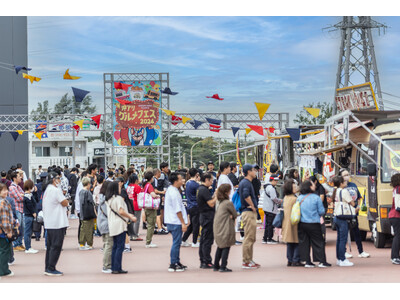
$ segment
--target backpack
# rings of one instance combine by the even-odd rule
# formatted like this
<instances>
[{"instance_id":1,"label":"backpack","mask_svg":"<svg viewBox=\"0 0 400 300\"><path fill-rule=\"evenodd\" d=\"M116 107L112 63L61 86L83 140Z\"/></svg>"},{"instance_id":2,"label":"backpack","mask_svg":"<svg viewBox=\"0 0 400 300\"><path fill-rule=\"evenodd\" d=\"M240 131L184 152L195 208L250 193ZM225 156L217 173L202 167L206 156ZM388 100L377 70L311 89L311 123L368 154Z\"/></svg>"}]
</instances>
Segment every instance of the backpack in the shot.
<instances>
[{"instance_id":1,"label":"backpack","mask_svg":"<svg viewBox=\"0 0 400 300\"><path fill-rule=\"evenodd\" d=\"M241 205L242 207L240 196L238 192L239 191L235 191L232 198L232 203L233 203L236 210L237 211L240 213L241 213Z\"/></svg>"}]
</instances>

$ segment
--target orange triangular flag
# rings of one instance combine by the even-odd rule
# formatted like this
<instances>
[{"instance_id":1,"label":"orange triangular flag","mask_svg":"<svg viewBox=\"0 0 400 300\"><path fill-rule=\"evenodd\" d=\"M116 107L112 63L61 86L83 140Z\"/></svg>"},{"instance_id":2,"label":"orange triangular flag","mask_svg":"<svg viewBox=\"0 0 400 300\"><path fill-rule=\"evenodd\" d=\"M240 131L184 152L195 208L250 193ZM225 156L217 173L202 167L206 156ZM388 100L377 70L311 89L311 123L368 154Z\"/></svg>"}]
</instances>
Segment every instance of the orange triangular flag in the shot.
<instances>
[{"instance_id":1,"label":"orange triangular flag","mask_svg":"<svg viewBox=\"0 0 400 300\"><path fill-rule=\"evenodd\" d=\"M73 122L73 123L79 126L80 129L82 129L83 125L84 119L76 121Z\"/></svg>"},{"instance_id":2,"label":"orange triangular flag","mask_svg":"<svg viewBox=\"0 0 400 300\"><path fill-rule=\"evenodd\" d=\"M305 110L314 117L316 118L318 117L320 113L320 109L318 108L304 107Z\"/></svg>"},{"instance_id":3,"label":"orange triangular flag","mask_svg":"<svg viewBox=\"0 0 400 300\"><path fill-rule=\"evenodd\" d=\"M187 120L188 121L193 119L183 116L182 117L182 123L185 124L186 124Z\"/></svg>"},{"instance_id":4,"label":"orange triangular flag","mask_svg":"<svg viewBox=\"0 0 400 300\"><path fill-rule=\"evenodd\" d=\"M42 136L44 133L42 132L38 132L33 134L36 136L39 140L41 140Z\"/></svg>"},{"instance_id":5,"label":"orange triangular flag","mask_svg":"<svg viewBox=\"0 0 400 300\"><path fill-rule=\"evenodd\" d=\"M30 81L32 85L34 81L38 81L37 82L41 80L41 78L29 75L25 73L21 74L23 75L23 78L31 80Z\"/></svg>"},{"instance_id":6,"label":"orange triangular flag","mask_svg":"<svg viewBox=\"0 0 400 300\"><path fill-rule=\"evenodd\" d=\"M245 128L246 134L248 134L253 130L251 128Z\"/></svg>"},{"instance_id":7,"label":"orange triangular flag","mask_svg":"<svg viewBox=\"0 0 400 300\"><path fill-rule=\"evenodd\" d=\"M21 135L22 135L24 131L28 131L26 130L16 130L20 136Z\"/></svg>"},{"instance_id":8,"label":"orange triangular flag","mask_svg":"<svg viewBox=\"0 0 400 300\"><path fill-rule=\"evenodd\" d=\"M271 104L264 103L260 103L254 102L254 104L255 104L258 111L260 120L262 120L270 105Z\"/></svg>"},{"instance_id":9,"label":"orange triangular flag","mask_svg":"<svg viewBox=\"0 0 400 300\"><path fill-rule=\"evenodd\" d=\"M167 115L171 116L175 115L175 111L173 111L161 108L161 110L165 112Z\"/></svg>"},{"instance_id":10,"label":"orange triangular flag","mask_svg":"<svg viewBox=\"0 0 400 300\"><path fill-rule=\"evenodd\" d=\"M76 80L81 78L82 77L75 76L71 76L69 73L69 69L67 69L63 77L63 79L70 80Z\"/></svg>"}]
</instances>

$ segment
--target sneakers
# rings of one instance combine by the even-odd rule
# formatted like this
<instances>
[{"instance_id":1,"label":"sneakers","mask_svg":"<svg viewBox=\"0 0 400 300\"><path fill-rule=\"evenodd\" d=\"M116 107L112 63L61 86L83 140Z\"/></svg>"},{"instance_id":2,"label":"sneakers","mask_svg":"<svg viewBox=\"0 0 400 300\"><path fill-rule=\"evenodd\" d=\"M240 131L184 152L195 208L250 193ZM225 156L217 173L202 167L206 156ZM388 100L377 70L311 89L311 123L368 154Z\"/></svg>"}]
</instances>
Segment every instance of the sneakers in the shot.
<instances>
[{"instance_id":1,"label":"sneakers","mask_svg":"<svg viewBox=\"0 0 400 300\"><path fill-rule=\"evenodd\" d=\"M169 233L167 230L163 229L159 230L158 229L158 234L165 235Z\"/></svg>"},{"instance_id":2,"label":"sneakers","mask_svg":"<svg viewBox=\"0 0 400 300\"><path fill-rule=\"evenodd\" d=\"M168 267L168 272L182 272L186 270L181 266L182 265L177 264L170 264L169 269Z\"/></svg>"},{"instance_id":3,"label":"sneakers","mask_svg":"<svg viewBox=\"0 0 400 300\"><path fill-rule=\"evenodd\" d=\"M303 266L306 268L314 268L315 266L316 265L311 262L305 262L307 263Z\"/></svg>"},{"instance_id":4,"label":"sneakers","mask_svg":"<svg viewBox=\"0 0 400 300\"><path fill-rule=\"evenodd\" d=\"M158 245L154 244L150 243L152 244L146 244L145 247L148 248L156 248L157 246Z\"/></svg>"},{"instance_id":5,"label":"sneakers","mask_svg":"<svg viewBox=\"0 0 400 300\"><path fill-rule=\"evenodd\" d=\"M132 249L130 248L124 248L123 252L126 253L132 253Z\"/></svg>"},{"instance_id":6,"label":"sneakers","mask_svg":"<svg viewBox=\"0 0 400 300\"><path fill-rule=\"evenodd\" d=\"M112 273L112 270L111 269L107 269L103 268L102 271L103 273L110 274Z\"/></svg>"},{"instance_id":7,"label":"sneakers","mask_svg":"<svg viewBox=\"0 0 400 300\"><path fill-rule=\"evenodd\" d=\"M95 249L91 246L86 246L87 250L92 250Z\"/></svg>"},{"instance_id":8,"label":"sneakers","mask_svg":"<svg viewBox=\"0 0 400 300\"><path fill-rule=\"evenodd\" d=\"M398 258L393 258L395 259L391 259L391 262L396 265L400 265L400 259Z\"/></svg>"},{"instance_id":9,"label":"sneakers","mask_svg":"<svg viewBox=\"0 0 400 300\"><path fill-rule=\"evenodd\" d=\"M258 264L253 261L250 262L250 263L258 268L262 265L260 265Z\"/></svg>"},{"instance_id":10,"label":"sneakers","mask_svg":"<svg viewBox=\"0 0 400 300\"><path fill-rule=\"evenodd\" d=\"M240 239L240 241L243 241L244 240L244 236L241 236Z\"/></svg>"},{"instance_id":11,"label":"sneakers","mask_svg":"<svg viewBox=\"0 0 400 300\"><path fill-rule=\"evenodd\" d=\"M353 258L353 255L349 253L347 253L346 251L345 256L346 259Z\"/></svg>"},{"instance_id":12,"label":"sneakers","mask_svg":"<svg viewBox=\"0 0 400 300\"><path fill-rule=\"evenodd\" d=\"M262 239L262 244L267 244L267 241L263 240Z\"/></svg>"},{"instance_id":13,"label":"sneakers","mask_svg":"<svg viewBox=\"0 0 400 300\"><path fill-rule=\"evenodd\" d=\"M240 241L235 241L235 245L242 245L242 242Z\"/></svg>"},{"instance_id":14,"label":"sneakers","mask_svg":"<svg viewBox=\"0 0 400 300\"><path fill-rule=\"evenodd\" d=\"M10 277L14 276L14 274L11 270L10 273L9 273L5 275L0 276L1 277Z\"/></svg>"},{"instance_id":15,"label":"sneakers","mask_svg":"<svg viewBox=\"0 0 400 300\"><path fill-rule=\"evenodd\" d=\"M232 270L228 268L221 268L220 267L219 272L232 272Z\"/></svg>"},{"instance_id":16,"label":"sneakers","mask_svg":"<svg viewBox=\"0 0 400 300\"><path fill-rule=\"evenodd\" d=\"M326 262L324 263L319 263L318 267L321 268L331 267L332 265Z\"/></svg>"},{"instance_id":17,"label":"sneakers","mask_svg":"<svg viewBox=\"0 0 400 300\"><path fill-rule=\"evenodd\" d=\"M211 263L205 264L207 263L201 263L200 268L205 269L213 269L214 267L215 266Z\"/></svg>"},{"instance_id":18,"label":"sneakers","mask_svg":"<svg viewBox=\"0 0 400 300\"><path fill-rule=\"evenodd\" d=\"M77 216L73 214L71 214L69 218L72 219L78 219L78 216Z\"/></svg>"},{"instance_id":19,"label":"sneakers","mask_svg":"<svg viewBox=\"0 0 400 300\"><path fill-rule=\"evenodd\" d=\"M138 237L132 237L131 236L130 241L143 241L143 239Z\"/></svg>"},{"instance_id":20,"label":"sneakers","mask_svg":"<svg viewBox=\"0 0 400 300\"><path fill-rule=\"evenodd\" d=\"M38 250L36 250L32 248L28 249L30 250L25 250L25 253L30 254L34 254L38 253Z\"/></svg>"},{"instance_id":21,"label":"sneakers","mask_svg":"<svg viewBox=\"0 0 400 300\"><path fill-rule=\"evenodd\" d=\"M342 267L349 267L355 265L347 259L346 259L342 261L340 261L339 266Z\"/></svg>"},{"instance_id":22,"label":"sneakers","mask_svg":"<svg viewBox=\"0 0 400 300\"><path fill-rule=\"evenodd\" d=\"M8 262L9 267L10 266L14 264L16 260L14 257L11 262Z\"/></svg>"},{"instance_id":23,"label":"sneakers","mask_svg":"<svg viewBox=\"0 0 400 300\"><path fill-rule=\"evenodd\" d=\"M268 239L266 243L269 244L278 244L278 242L272 239L269 239L269 241Z\"/></svg>"},{"instance_id":24,"label":"sneakers","mask_svg":"<svg viewBox=\"0 0 400 300\"><path fill-rule=\"evenodd\" d=\"M338 258L336 261L336 265L340 266L338 265L340 265L340 260Z\"/></svg>"},{"instance_id":25,"label":"sneakers","mask_svg":"<svg viewBox=\"0 0 400 300\"><path fill-rule=\"evenodd\" d=\"M182 247L190 247L190 243L182 241L181 246Z\"/></svg>"},{"instance_id":26,"label":"sneakers","mask_svg":"<svg viewBox=\"0 0 400 300\"><path fill-rule=\"evenodd\" d=\"M245 269L257 269L258 267L250 262L251 263L242 263L242 268Z\"/></svg>"},{"instance_id":27,"label":"sneakers","mask_svg":"<svg viewBox=\"0 0 400 300\"><path fill-rule=\"evenodd\" d=\"M366 258L370 257L370 254L365 252L363 252L357 256L361 258Z\"/></svg>"},{"instance_id":28,"label":"sneakers","mask_svg":"<svg viewBox=\"0 0 400 300\"><path fill-rule=\"evenodd\" d=\"M176 264L185 270L188 268L188 267L184 265L179 262L179 263Z\"/></svg>"},{"instance_id":29,"label":"sneakers","mask_svg":"<svg viewBox=\"0 0 400 300\"><path fill-rule=\"evenodd\" d=\"M79 249L80 251L84 251L89 250L88 247L81 245L80 244Z\"/></svg>"},{"instance_id":30,"label":"sneakers","mask_svg":"<svg viewBox=\"0 0 400 300\"><path fill-rule=\"evenodd\" d=\"M63 274L63 273L57 270L52 271L48 270L47 269L44 273L44 275L51 276L62 276Z\"/></svg>"},{"instance_id":31,"label":"sneakers","mask_svg":"<svg viewBox=\"0 0 400 300\"><path fill-rule=\"evenodd\" d=\"M191 247L195 248L199 248L199 243L192 243Z\"/></svg>"},{"instance_id":32,"label":"sneakers","mask_svg":"<svg viewBox=\"0 0 400 300\"><path fill-rule=\"evenodd\" d=\"M25 247L24 247L21 245L14 247L14 251L25 251L26 250Z\"/></svg>"},{"instance_id":33,"label":"sneakers","mask_svg":"<svg viewBox=\"0 0 400 300\"><path fill-rule=\"evenodd\" d=\"M122 270L116 271L112 271L111 274L126 274L129 272L125 270L120 269Z\"/></svg>"}]
</instances>

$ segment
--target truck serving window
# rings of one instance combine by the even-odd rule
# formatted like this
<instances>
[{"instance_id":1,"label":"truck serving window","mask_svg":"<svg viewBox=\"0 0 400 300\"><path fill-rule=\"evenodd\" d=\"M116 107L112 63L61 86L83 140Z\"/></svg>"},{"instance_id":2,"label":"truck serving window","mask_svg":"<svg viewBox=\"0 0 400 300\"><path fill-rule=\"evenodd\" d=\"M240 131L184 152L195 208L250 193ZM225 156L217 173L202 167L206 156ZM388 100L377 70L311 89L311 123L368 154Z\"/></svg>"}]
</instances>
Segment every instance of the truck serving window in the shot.
<instances>
[{"instance_id":1,"label":"truck serving window","mask_svg":"<svg viewBox=\"0 0 400 300\"><path fill-rule=\"evenodd\" d=\"M400 159L399 159L382 145L381 144L382 149L381 150L382 155L381 158L381 164L382 168L381 175L381 181L384 183L389 183L392 175L393 175L400 172ZM391 139L387 140L384 140L385 143L397 153L400 154L400 139Z\"/></svg>"},{"instance_id":2,"label":"truck serving window","mask_svg":"<svg viewBox=\"0 0 400 300\"><path fill-rule=\"evenodd\" d=\"M356 171L356 175L363 176L368 175L367 170L367 165L369 161L368 160L365 156L366 155L361 154L360 151L357 151L357 156ZM363 144L358 144L359 147L366 153L368 153L368 146Z\"/></svg>"}]
</instances>

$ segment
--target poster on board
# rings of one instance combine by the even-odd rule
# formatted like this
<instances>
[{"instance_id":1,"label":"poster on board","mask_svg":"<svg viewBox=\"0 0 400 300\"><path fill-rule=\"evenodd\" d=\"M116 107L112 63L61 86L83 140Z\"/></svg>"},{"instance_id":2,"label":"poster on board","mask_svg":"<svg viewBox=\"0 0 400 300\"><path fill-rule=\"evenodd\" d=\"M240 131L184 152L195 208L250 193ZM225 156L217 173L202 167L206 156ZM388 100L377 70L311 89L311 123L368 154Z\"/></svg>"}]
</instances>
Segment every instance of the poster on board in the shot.
<instances>
[{"instance_id":1,"label":"poster on board","mask_svg":"<svg viewBox=\"0 0 400 300\"><path fill-rule=\"evenodd\" d=\"M161 108L161 86L160 81L122 81L118 82L114 82L113 89L113 146L158 146L162 145L162 131Z\"/></svg>"}]
</instances>

